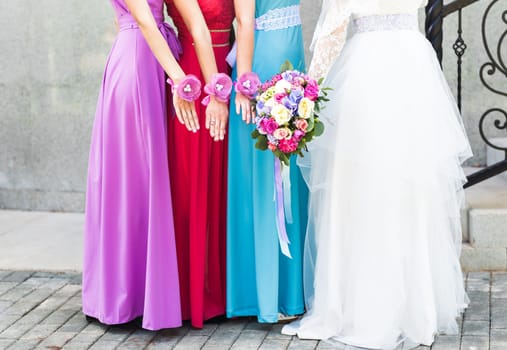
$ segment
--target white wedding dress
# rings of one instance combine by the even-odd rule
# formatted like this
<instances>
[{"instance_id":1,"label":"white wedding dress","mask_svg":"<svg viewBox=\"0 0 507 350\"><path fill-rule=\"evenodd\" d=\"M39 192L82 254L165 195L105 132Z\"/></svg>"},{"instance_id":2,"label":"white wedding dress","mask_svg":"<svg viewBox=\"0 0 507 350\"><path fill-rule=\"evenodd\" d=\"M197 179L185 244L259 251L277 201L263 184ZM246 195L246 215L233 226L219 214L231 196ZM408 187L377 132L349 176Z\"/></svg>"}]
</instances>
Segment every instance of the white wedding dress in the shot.
<instances>
[{"instance_id":1,"label":"white wedding dress","mask_svg":"<svg viewBox=\"0 0 507 350\"><path fill-rule=\"evenodd\" d=\"M303 338L330 340L341 349L385 349L408 348L421 344L431 345L437 333L456 333L458 329L456 319L468 303L459 261L461 242L460 211L465 179L461 163L472 154L456 105L431 45L418 30L417 10L426 4L420 0L325 0L315 35L313 46L315 53L310 70L310 75L327 77L323 85L333 88L329 102L321 115L327 131L309 146L309 154L298 161L311 191L309 228L305 250L305 293L307 312L301 319L285 326L281 332Z\"/></svg>"}]
</instances>

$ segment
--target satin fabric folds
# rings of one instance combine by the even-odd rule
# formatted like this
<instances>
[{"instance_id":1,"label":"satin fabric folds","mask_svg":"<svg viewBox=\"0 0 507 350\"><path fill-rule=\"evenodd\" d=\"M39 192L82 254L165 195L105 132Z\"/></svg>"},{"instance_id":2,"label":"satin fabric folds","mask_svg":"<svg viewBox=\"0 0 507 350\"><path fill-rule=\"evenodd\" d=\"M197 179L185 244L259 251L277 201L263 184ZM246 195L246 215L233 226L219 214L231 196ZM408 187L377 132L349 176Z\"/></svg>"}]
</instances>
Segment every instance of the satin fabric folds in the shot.
<instances>
[{"instance_id":1,"label":"satin fabric folds","mask_svg":"<svg viewBox=\"0 0 507 350\"><path fill-rule=\"evenodd\" d=\"M256 124L246 124L236 112L233 103L231 107L229 134L228 197L227 222L227 317L256 316L259 322L278 322L279 313L290 315L301 314L304 310L302 272L304 235L306 230L307 212L307 190L299 169L293 158L290 166L291 206L292 221L286 223L287 234L291 243L289 247L292 260L281 253L277 230L275 192L275 160L272 152L256 150L251 136ZM304 70L304 53L301 25L293 25L292 18L288 17L280 21L287 24L285 28L280 28L269 30L256 30L253 63L253 71L259 74L262 81L266 81L280 71L280 67L286 60L290 60L297 70ZM294 6L299 6L299 1L291 0L257 0L256 5L256 18L272 18Z\"/></svg>"},{"instance_id":2,"label":"satin fabric folds","mask_svg":"<svg viewBox=\"0 0 507 350\"><path fill-rule=\"evenodd\" d=\"M175 230L179 268L182 314L185 320L190 320L193 327L202 328L205 320L225 314L225 231L227 167L227 139L216 143L205 128L206 107L201 104L204 93L196 103L196 109L201 129L196 133L189 132L184 125L180 124L173 112L169 110L168 121L168 151L171 176L171 187L173 195ZM230 48L230 42L234 9L232 0L199 0L199 5L210 31L214 54L219 72L229 74L230 70L225 60ZM177 28L183 52L180 62L182 69L188 74L195 74L205 84L192 37L172 0L166 0L167 9Z\"/></svg>"},{"instance_id":3,"label":"satin fabric folds","mask_svg":"<svg viewBox=\"0 0 507 350\"><path fill-rule=\"evenodd\" d=\"M88 171L83 278L83 312L106 324L124 323L143 316L142 328L153 330L181 326L179 287L168 168L166 129L166 88L164 72L154 57L136 24L122 0L112 0L118 18L120 29L108 59L101 88L93 129ZM162 0L150 0L149 4L162 32L176 55L178 53L174 33L162 21Z\"/></svg>"}]
</instances>

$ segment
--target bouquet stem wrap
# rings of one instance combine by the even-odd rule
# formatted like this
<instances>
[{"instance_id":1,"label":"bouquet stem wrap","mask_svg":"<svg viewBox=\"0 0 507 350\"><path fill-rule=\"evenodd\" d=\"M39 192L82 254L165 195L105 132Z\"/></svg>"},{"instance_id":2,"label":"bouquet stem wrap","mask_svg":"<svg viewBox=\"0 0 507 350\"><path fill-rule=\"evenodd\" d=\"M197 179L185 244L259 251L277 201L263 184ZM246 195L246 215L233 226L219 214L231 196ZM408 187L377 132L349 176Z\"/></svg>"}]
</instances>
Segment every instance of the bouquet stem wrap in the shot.
<instances>
[{"instance_id":1,"label":"bouquet stem wrap","mask_svg":"<svg viewBox=\"0 0 507 350\"><path fill-rule=\"evenodd\" d=\"M290 173L288 168L283 170L283 165L279 159L275 159L275 173L276 215L277 228L279 241L282 254L292 259L289 247L290 241L287 234L286 227L286 217L285 215L286 211L285 207L287 204L290 212L290 202L288 203L284 203L284 184L282 172ZM288 188L290 194L290 178Z\"/></svg>"}]
</instances>

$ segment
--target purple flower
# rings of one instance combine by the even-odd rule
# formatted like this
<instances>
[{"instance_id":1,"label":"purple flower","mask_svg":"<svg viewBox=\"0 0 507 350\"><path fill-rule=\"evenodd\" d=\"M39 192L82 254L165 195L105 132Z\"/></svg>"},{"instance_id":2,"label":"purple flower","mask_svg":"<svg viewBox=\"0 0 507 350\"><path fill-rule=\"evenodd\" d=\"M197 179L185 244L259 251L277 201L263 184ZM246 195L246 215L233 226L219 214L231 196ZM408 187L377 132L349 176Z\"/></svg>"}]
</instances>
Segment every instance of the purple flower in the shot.
<instances>
[{"instance_id":1,"label":"purple flower","mask_svg":"<svg viewBox=\"0 0 507 350\"><path fill-rule=\"evenodd\" d=\"M271 113L272 107L266 106L264 102L261 100L260 99L257 103L256 108L258 114L261 115L267 115Z\"/></svg>"},{"instance_id":2,"label":"purple flower","mask_svg":"<svg viewBox=\"0 0 507 350\"><path fill-rule=\"evenodd\" d=\"M201 89L202 85L201 82L195 75L189 74L182 79L178 84L174 84L172 80L168 77L167 81L172 87L172 92L175 93L182 99L189 102L192 102L198 99L201 94Z\"/></svg>"},{"instance_id":3,"label":"purple flower","mask_svg":"<svg viewBox=\"0 0 507 350\"><path fill-rule=\"evenodd\" d=\"M279 144L278 143L278 141L272 134L268 134L267 137L269 142L275 145Z\"/></svg>"},{"instance_id":4,"label":"purple flower","mask_svg":"<svg viewBox=\"0 0 507 350\"><path fill-rule=\"evenodd\" d=\"M240 93L251 99L255 97L261 84L259 77L256 73L250 72L249 73L245 73L241 75L241 76L238 80L235 85L235 90Z\"/></svg>"},{"instance_id":5,"label":"purple flower","mask_svg":"<svg viewBox=\"0 0 507 350\"><path fill-rule=\"evenodd\" d=\"M289 96L285 97L282 101L283 105L288 109L292 111L293 113L297 111L299 104L299 103L303 97L303 93L299 90L297 89L293 89L295 90L292 90Z\"/></svg>"},{"instance_id":6,"label":"purple flower","mask_svg":"<svg viewBox=\"0 0 507 350\"><path fill-rule=\"evenodd\" d=\"M293 136L294 140L298 142L305 136L305 133L303 131L299 130L295 130Z\"/></svg>"}]
</instances>

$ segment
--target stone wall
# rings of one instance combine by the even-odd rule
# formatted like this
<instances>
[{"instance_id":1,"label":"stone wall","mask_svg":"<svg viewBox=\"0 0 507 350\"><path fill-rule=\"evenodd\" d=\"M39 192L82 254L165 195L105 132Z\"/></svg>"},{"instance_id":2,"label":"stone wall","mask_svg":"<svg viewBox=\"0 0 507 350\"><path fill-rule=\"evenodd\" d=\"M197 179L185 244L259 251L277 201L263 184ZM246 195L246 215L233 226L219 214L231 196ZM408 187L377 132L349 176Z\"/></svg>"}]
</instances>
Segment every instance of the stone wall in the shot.
<instances>
[{"instance_id":1,"label":"stone wall","mask_svg":"<svg viewBox=\"0 0 507 350\"><path fill-rule=\"evenodd\" d=\"M89 142L98 91L106 58L114 37L113 13L107 0L65 0L26 1L2 0L0 4L0 24L3 30L0 36L0 158L0 208L65 211L82 211L84 207L84 196ZM489 0L483 0L466 11L464 35L470 47L465 59L464 74L465 87L464 96L464 110L465 122L477 155L473 162L481 165L484 161L484 145L478 136L477 121L487 106L502 105L505 109L505 100L484 90L478 79L478 68L486 59L480 38L480 18ZM314 25L319 13L321 0L302 0L302 9L306 46L310 43ZM444 66L450 82L454 84L455 76L454 55L451 48L454 38L450 35L445 36L446 55ZM448 26L454 34L455 20L451 19ZM501 21L497 19L497 30L501 25Z\"/></svg>"}]
</instances>

